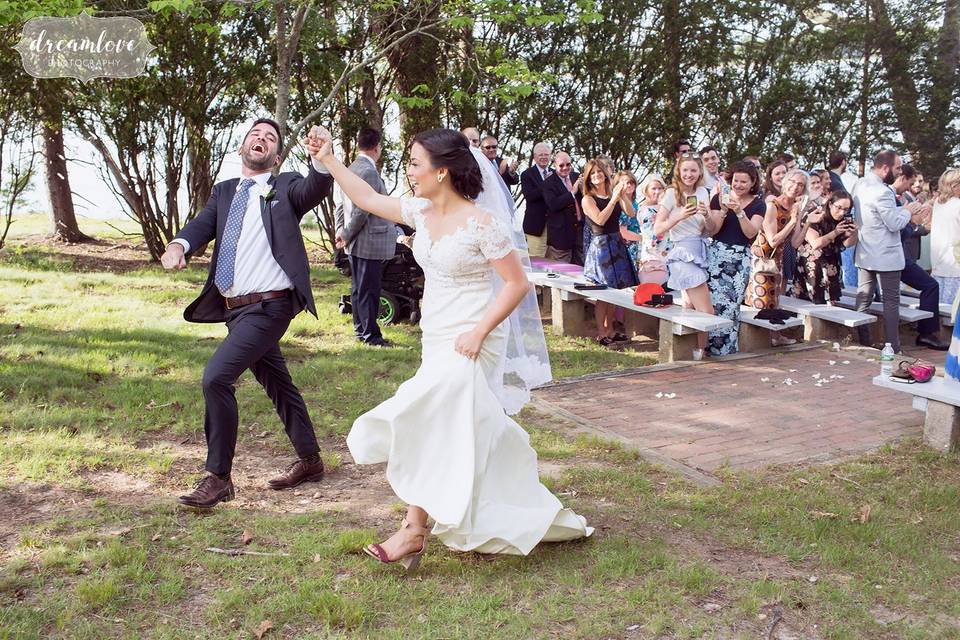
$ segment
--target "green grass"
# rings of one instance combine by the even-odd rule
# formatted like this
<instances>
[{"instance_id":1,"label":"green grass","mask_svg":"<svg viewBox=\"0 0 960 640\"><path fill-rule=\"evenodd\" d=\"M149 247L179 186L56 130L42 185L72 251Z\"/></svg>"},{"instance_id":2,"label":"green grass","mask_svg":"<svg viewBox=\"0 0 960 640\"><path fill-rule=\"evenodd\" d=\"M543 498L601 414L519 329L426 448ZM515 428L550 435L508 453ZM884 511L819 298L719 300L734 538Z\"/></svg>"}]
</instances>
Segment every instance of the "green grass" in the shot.
<instances>
[{"instance_id":1,"label":"green grass","mask_svg":"<svg viewBox=\"0 0 960 640\"><path fill-rule=\"evenodd\" d=\"M0 638L249 638L268 620L267 638L765 638L772 608L783 606L782 631L795 637L837 639L960 638L960 457L938 456L911 442L832 467L775 468L759 473L724 473L722 485L704 490L638 460L636 454L610 441L574 433L567 425L529 409L519 417L541 459L552 468L544 483L598 528L592 540L541 546L529 557L484 558L431 545L420 572L412 578L363 556L360 549L395 527L399 505L387 498L371 506L346 482L319 485L320 500L293 514L282 507L299 505L303 497L284 493L276 503L230 503L206 514L176 509L168 495L198 469L174 443L202 440L200 380L204 364L225 331L221 325L188 325L180 315L206 276L199 267L172 274L145 263L121 272L75 271L74 258L48 246L14 247L0 254L0 506L18 526L5 538L0 573ZM340 475L342 440L354 416L387 397L418 365L417 329L403 324L385 330L398 350L359 349L335 303L348 283L329 267L318 263L312 274L320 317L298 316L282 345L321 436L332 478ZM289 448L270 403L249 375L237 385L242 419L239 448L285 459ZM643 365L649 356L607 351L585 341L549 338L555 376L563 377ZM152 489L132 494L103 492L96 477L116 472L141 479ZM253 534L248 550L275 555L230 557L206 551L209 547L237 548L243 531ZM349 507L324 509L332 485ZM383 471L346 466L346 473L379 479ZM903 617L885 626L875 619L881 609ZM864 505L870 505L870 518L860 521ZM32 503L27 495L51 491Z\"/></svg>"}]
</instances>

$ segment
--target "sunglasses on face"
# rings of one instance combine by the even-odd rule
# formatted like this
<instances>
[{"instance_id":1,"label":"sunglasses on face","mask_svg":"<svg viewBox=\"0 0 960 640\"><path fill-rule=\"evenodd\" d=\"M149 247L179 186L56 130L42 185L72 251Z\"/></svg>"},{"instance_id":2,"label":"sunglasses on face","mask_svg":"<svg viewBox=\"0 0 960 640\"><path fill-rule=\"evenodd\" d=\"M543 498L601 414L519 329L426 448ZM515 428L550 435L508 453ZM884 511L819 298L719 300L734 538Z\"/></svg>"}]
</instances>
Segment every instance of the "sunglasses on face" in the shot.
<instances>
[{"instance_id":1,"label":"sunglasses on face","mask_svg":"<svg viewBox=\"0 0 960 640\"><path fill-rule=\"evenodd\" d=\"M572 166L572 164L570 163L562 163L555 165L559 168L563 168Z\"/></svg>"},{"instance_id":2,"label":"sunglasses on face","mask_svg":"<svg viewBox=\"0 0 960 640\"><path fill-rule=\"evenodd\" d=\"M483 149L489 150L496 149L498 148L498 145L485 145L484 144Z\"/></svg>"}]
</instances>

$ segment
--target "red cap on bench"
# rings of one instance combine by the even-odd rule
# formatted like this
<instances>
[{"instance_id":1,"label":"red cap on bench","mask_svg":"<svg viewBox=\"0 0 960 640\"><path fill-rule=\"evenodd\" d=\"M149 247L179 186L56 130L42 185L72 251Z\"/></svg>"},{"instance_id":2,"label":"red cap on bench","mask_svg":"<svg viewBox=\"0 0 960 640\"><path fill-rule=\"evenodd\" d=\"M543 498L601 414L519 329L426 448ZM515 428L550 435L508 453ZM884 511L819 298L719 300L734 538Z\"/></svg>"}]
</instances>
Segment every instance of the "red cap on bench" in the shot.
<instances>
[{"instance_id":1,"label":"red cap on bench","mask_svg":"<svg viewBox=\"0 0 960 640\"><path fill-rule=\"evenodd\" d=\"M634 293L634 305L645 305L649 303L655 294L664 294L665 292L661 285L654 283L644 283L637 286Z\"/></svg>"}]
</instances>

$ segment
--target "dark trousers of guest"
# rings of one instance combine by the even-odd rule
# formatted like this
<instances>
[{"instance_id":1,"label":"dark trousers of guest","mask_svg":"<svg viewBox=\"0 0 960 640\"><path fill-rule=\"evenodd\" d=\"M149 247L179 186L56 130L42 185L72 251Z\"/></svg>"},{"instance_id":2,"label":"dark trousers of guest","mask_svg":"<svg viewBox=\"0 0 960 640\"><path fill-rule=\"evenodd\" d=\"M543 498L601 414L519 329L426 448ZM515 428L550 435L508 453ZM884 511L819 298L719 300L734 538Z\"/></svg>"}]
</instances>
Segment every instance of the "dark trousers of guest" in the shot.
<instances>
[{"instance_id":1,"label":"dark trousers of guest","mask_svg":"<svg viewBox=\"0 0 960 640\"><path fill-rule=\"evenodd\" d=\"M228 335L208 362L203 374L202 385L205 402L205 432L208 451L206 465L208 472L221 475L230 473L236 447L239 418L234 385L243 372L249 369L270 397L298 456L304 458L317 454L319 449L314 430L303 397L293 382L279 346L279 341L286 331L294 315L291 298L285 297L246 305L230 312L227 321Z\"/></svg>"},{"instance_id":2,"label":"dark trousers of guest","mask_svg":"<svg viewBox=\"0 0 960 640\"><path fill-rule=\"evenodd\" d=\"M939 316L939 283L914 261L910 261L901 273L901 282L920 291L919 309L934 313L932 318L922 320L917 322L918 333L923 336L939 334L940 325Z\"/></svg>"},{"instance_id":3,"label":"dark trousers of guest","mask_svg":"<svg viewBox=\"0 0 960 640\"><path fill-rule=\"evenodd\" d=\"M356 336L360 341L377 343L383 340L381 331L377 321L379 313L383 266L383 261L378 259L369 259L352 256L348 256L351 270L351 302L354 327Z\"/></svg>"},{"instance_id":4,"label":"dark trousers of guest","mask_svg":"<svg viewBox=\"0 0 960 640\"><path fill-rule=\"evenodd\" d=\"M899 287L901 271L871 271L859 267L858 272L858 289L856 298L857 310L866 314L874 299L878 280L883 292L883 322L885 341L890 343L895 352L900 352L899 327L899 316L900 294ZM869 325L862 325L857 328L861 344L870 345Z\"/></svg>"},{"instance_id":5,"label":"dark trousers of guest","mask_svg":"<svg viewBox=\"0 0 960 640\"><path fill-rule=\"evenodd\" d=\"M783 279L786 284L788 293L795 279L797 260L797 249L794 248L788 237L787 241L784 245L782 262L783 266Z\"/></svg>"}]
</instances>

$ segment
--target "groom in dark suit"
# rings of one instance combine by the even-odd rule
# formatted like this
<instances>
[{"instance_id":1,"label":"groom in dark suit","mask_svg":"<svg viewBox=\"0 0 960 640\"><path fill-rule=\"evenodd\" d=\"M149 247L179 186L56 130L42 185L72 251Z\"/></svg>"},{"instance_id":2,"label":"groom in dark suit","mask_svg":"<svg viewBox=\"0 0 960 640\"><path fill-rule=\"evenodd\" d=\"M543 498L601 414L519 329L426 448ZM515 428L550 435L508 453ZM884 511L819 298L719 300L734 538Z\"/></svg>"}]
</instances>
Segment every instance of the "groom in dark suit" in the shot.
<instances>
[{"instance_id":1,"label":"groom in dark suit","mask_svg":"<svg viewBox=\"0 0 960 640\"><path fill-rule=\"evenodd\" d=\"M184 318L192 322L225 322L229 333L206 365L202 383L205 402L206 469L208 473L192 493L179 497L180 504L207 509L235 497L231 473L239 422L234 383L249 368L273 402L299 458L284 474L269 481L271 489L285 489L322 478L324 472L316 436L302 396L292 380L278 344L294 316L304 309L316 315L309 277L309 265L299 225L301 218L331 193L333 181L315 158L320 148L309 135L304 142L313 160L306 179L299 172L270 173L278 164L282 143L279 125L270 119L258 119L246 135L239 151L242 161L242 176L216 184L204 209L176 235L160 259L165 269L183 268L192 251L216 239L207 281L198 298L185 309Z\"/></svg>"}]
</instances>

